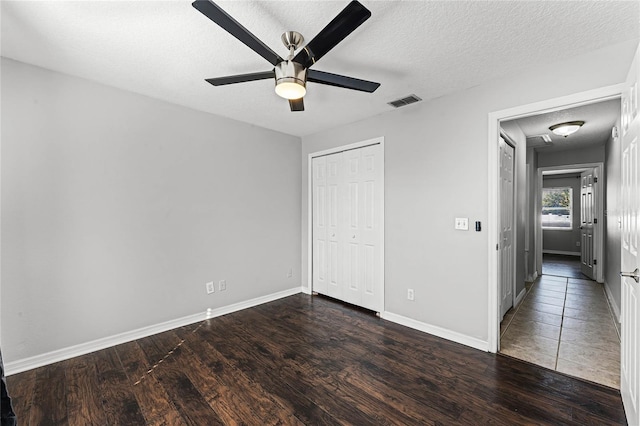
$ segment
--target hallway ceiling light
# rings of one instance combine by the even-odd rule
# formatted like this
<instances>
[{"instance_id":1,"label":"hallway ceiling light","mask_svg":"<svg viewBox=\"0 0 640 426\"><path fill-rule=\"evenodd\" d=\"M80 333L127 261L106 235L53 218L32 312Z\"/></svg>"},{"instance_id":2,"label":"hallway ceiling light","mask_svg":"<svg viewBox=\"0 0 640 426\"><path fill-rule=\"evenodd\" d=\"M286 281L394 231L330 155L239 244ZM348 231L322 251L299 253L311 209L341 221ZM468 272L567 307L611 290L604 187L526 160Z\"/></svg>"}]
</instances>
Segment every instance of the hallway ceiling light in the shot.
<instances>
[{"instance_id":1,"label":"hallway ceiling light","mask_svg":"<svg viewBox=\"0 0 640 426\"><path fill-rule=\"evenodd\" d=\"M572 121L568 122L556 124L548 128L555 134L561 136L566 137L578 131L583 124L584 126L585 121Z\"/></svg>"}]
</instances>

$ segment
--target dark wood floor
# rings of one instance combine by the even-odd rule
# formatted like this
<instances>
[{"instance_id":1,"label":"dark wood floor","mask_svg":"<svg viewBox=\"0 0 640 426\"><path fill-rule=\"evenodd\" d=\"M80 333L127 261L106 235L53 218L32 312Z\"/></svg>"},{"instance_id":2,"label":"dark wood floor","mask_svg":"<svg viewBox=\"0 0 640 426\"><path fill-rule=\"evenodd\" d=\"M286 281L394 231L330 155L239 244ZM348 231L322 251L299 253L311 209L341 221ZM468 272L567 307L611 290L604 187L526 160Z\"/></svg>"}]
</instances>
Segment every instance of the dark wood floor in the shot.
<instances>
[{"instance_id":1,"label":"dark wood floor","mask_svg":"<svg viewBox=\"0 0 640 426\"><path fill-rule=\"evenodd\" d=\"M582 274L581 270L580 257L554 254L543 254L542 275L550 275L571 278L590 279L590 278Z\"/></svg>"},{"instance_id":2,"label":"dark wood floor","mask_svg":"<svg viewBox=\"0 0 640 426\"><path fill-rule=\"evenodd\" d=\"M624 424L625 418L619 393L611 389L568 377L558 373L504 356L482 352L385 321L367 312L321 297L300 294L188 327L181 328L9 377L8 384L21 425L141 425L294 424L415 425Z\"/></svg>"}]
</instances>

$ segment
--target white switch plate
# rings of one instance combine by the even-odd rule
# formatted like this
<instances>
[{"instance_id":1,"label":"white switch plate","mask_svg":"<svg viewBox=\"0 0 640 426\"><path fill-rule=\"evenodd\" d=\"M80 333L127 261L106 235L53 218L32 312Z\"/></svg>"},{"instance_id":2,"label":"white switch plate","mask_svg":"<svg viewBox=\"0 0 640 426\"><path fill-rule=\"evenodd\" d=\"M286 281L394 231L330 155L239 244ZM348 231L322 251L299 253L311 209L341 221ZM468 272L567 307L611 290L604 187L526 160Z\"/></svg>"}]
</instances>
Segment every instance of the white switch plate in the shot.
<instances>
[{"instance_id":1,"label":"white switch plate","mask_svg":"<svg viewBox=\"0 0 640 426\"><path fill-rule=\"evenodd\" d=\"M226 289L226 280L220 280L219 283L219 290L221 291L225 291Z\"/></svg>"},{"instance_id":2,"label":"white switch plate","mask_svg":"<svg viewBox=\"0 0 640 426\"><path fill-rule=\"evenodd\" d=\"M455 229L458 230L468 230L469 228L468 222L468 218L455 218Z\"/></svg>"},{"instance_id":3,"label":"white switch plate","mask_svg":"<svg viewBox=\"0 0 640 426\"><path fill-rule=\"evenodd\" d=\"M206 288L207 294L210 294L215 292L215 289L214 282L207 282L206 284Z\"/></svg>"}]
</instances>

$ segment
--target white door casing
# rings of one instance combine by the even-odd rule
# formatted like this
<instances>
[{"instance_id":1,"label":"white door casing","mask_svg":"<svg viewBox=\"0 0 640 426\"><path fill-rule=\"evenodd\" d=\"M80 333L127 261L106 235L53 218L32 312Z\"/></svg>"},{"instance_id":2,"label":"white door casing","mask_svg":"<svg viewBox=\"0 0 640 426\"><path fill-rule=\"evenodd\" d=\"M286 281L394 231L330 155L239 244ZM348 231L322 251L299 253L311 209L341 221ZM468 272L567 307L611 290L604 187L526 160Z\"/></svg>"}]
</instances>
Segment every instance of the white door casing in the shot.
<instances>
[{"instance_id":1,"label":"white door casing","mask_svg":"<svg viewBox=\"0 0 640 426\"><path fill-rule=\"evenodd\" d=\"M499 203L500 208L499 241L499 258L500 296L500 313L502 318L505 314L513 305L513 290L515 277L514 258L514 168L514 148L500 136L499 148L500 180Z\"/></svg>"},{"instance_id":2,"label":"white door casing","mask_svg":"<svg viewBox=\"0 0 640 426\"><path fill-rule=\"evenodd\" d=\"M628 76L622 98L621 135L622 174L621 185L621 214L622 224L621 247L621 269L624 274L621 278L621 392L628 424L640 425L640 284L631 275L640 269L640 155L639 151L640 115L638 111L638 82L640 74L640 48L639 46Z\"/></svg>"},{"instance_id":3,"label":"white door casing","mask_svg":"<svg viewBox=\"0 0 640 426\"><path fill-rule=\"evenodd\" d=\"M585 275L594 280L596 279L595 250L596 244L595 237L596 233L594 231L596 226L596 196L597 176L596 169L591 169L581 173L580 215L581 254L581 272Z\"/></svg>"},{"instance_id":4,"label":"white door casing","mask_svg":"<svg viewBox=\"0 0 640 426\"><path fill-rule=\"evenodd\" d=\"M339 152L327 152L310 154L312 174L312 245L312 291L380 312L384 309L384 168L382 139L371 140L367 146L364 142L355 146L342 147Z\"/></svg>"}]
</instances>

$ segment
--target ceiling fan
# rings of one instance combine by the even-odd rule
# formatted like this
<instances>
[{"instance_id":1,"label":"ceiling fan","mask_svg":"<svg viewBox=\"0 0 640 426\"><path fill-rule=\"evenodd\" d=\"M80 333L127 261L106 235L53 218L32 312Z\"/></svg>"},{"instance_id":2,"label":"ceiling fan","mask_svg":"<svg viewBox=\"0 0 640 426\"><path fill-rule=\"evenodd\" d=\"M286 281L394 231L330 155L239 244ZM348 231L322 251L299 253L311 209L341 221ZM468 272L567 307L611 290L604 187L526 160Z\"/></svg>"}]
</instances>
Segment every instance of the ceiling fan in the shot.
<instances>
[{"instance_id":1,"label":"ceiling fan","mask_svg":"<svg viewBox=\"0 0 640 426\"><path fill-rule=\"evenodd\" d=\"M306 93L306 82L311 82L373 93L381 84L373 82L336 74L310 69L314 64L371 16L371 12L360 3L354 0L343 10L301 50L296 55L295 52L305 40L300 33L293 31L284 32L281 37L283 44L290 50L287 59L283 59L229 15L211 0L196 0L192 4L196 9L271 63L275 68L269 71L206 79L211 85L218 86L265 79L275 78L275 90L278 95L289 100L291 111L304 111L303 97Z\"/></svg>"}]
</instances>

